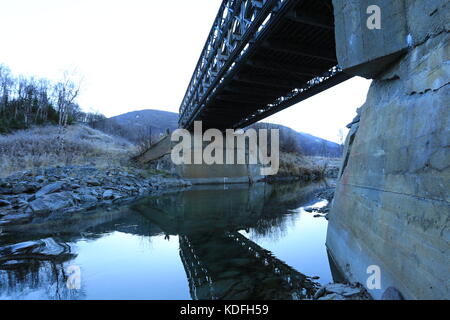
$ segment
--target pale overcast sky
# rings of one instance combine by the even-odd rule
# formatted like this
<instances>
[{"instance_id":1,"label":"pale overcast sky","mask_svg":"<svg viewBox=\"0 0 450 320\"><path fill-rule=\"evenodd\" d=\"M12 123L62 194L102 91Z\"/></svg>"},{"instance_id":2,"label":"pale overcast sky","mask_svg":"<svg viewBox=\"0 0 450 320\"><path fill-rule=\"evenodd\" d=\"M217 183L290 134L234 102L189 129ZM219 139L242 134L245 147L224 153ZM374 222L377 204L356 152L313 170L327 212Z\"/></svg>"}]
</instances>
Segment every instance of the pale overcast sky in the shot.
<instances>
[{"instance_id":1,"label":"pale overcast sky","mask_svg":"<svg viewBox=\"0 0 450 320\"><path fill-rule=\"evenodd\" d=\"M155 109L177 112L213 21L222 0L8 0L0 0L0 28L2 35L0 62L10 67L13 73L56 79L66 70L76 70L83 78L83 91L78 101L83 109L99 111L109 117L136 110ZM354 118L356 108L363 104L370 82L360 78L355 78L264 120L288 126L294 129L334 141L337 140L338 131Z\"/></svg>"}]
</instances>

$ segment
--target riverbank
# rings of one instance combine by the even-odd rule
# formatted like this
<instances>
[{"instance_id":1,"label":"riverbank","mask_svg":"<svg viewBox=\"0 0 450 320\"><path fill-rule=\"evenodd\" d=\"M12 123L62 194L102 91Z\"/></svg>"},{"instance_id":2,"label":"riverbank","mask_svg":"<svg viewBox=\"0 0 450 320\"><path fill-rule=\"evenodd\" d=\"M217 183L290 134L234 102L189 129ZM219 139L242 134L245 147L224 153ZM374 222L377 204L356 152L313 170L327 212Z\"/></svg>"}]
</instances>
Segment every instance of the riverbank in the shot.
<instances>
[{"instance_id":1,"label":"riverbank","mask_svg":"<svg viewBox=\"0 0 450 320\"><path fill-rule=\"evenodd\" d=\"M91 210L100 207L107 207L121 204L143 196L150 195L167 190L185 187L193 184L188 180L179 178L170 159L160 160L150 164L140 165L132 160L137 147L124 139L109 135L84 125L75 125L62 128L54 126L36 127L0 137L0 222L0 226L27 224L37 219L41 221L56 216L62 217L66 214ZM267 177L266 181L270 183L280 181L316 181L326 178L333 178L337 176L340 160L317 157L309 157L294 153L281 153L280 158L280 171L278 175Z\"/></svg>"},{"instance_id":2,"label":"riverbank","mask_svg":"<svg viewBox=\"0 0 450 320\"><path fill-rule=\"evenodd\" d=\"M41 220L49 217L92 210L97 208L114 206L133 201L140 197L151 195L168 190L177 189L192 186L191 182L162 171L158 171L154 169L141 169L134 167L113 166L105 168L100 168L92 166L57 166L16 172L8 177L0 179L0 227L5 226L31 223L35 219ZM284 177L278 176L270 180L272 183L281 181L302 180L298 176ZM328 190L321 191L319 197Z\"/></svg>"},{"instance_id":3,"label":"riverbank","mask_svg":"<svg viewBox=\"0 0 450 320\"><path fill-rule=\"evenodd\" d=\"M38 234L52 231L57 233L77 230L86 232L97 221L103 223L116 220L118 217L132 215L132 212L126 213L128 206L134 204L134 208L139 208L137 200L148 195L158 195L158 199L164 199L171 189L179 195L181 190L191 190L191 183L187 181L153 171L134 168L114 167L102 169L86 166L71 166L69 167L59 167L43 168L17 173L7 178L0 179L0 231L3 227L9 232L22 230L22 234ZM366 300L371 298L360 284L330 283L322 286L317 282L310 298L318 300ZM313 195L319 199L324 199L331 203L334 192L334 184L332 180L326 189L322 188ZM24 241L29 245L36 246L35 242L31 241L25 235ZM290 203L282 192L277 196ZM145 213L153 207L146 202ZM276 211L280 214L280 208L276 204ZM47 247L39 245L42 250ZM312 277L311 282L316 278ZM152 219L157 219L152 215Z\"/></svg>"},{"instance_id":4,"label":"riverbank","mask_svg":"<svg viewBox=\"0 0 450 320\"><path fill-rule=\"evenodd\" d=\"M372 300L372 298L365 288L361 284L355 283L357 284L335 283L331 283L321 287L319 290L317 290L313 298L315 300Z\"/></svg>"},{"instance_id":5,"label":"riverbank","mask_svg":"<svg viewBox=\"0 0 450 320\"><path fill-rule=\"evenodd\" d=\"M353 283L343 282L346 280L344 275L340 274L337 280L335 277L333 280L338 282L329 283L320 287L315 293L313 297L314 300L373 300L372 296L367 291L363 285L359 283ZM320 202L316 205L304 208L305 211L314 214L314 218L324 218L328 220L334 197L336 188L336 180L331 180L329 187L319 191L316 193L316 197L325 201L325 204Z\"/></svg>"},{"instance_id":6,"label":"riverbank","mask_svg":"<svg viewBox=\"0 0 450 320\"><path fill-rule=\"evenodd\" d=\"M82 212L37 218L30 223L4 227L0 237L0 267L8 275L1 279L0 299L36 297L58 299L103 299L107 298L141 299L281 299L354 300L363 298L363 287L349 284L329 284L328 282L341 280L335 278L324 246L327 222L323 219L316 219L302 210L305 206L322 201L316 194L328 189L329 184L322 181L315 183L288 182L276 184L258 183L252 185L206 186L193 186L188 188L162 189L156 196L142 197L129 203ZM67 289L64 276L68 266L78 266L82 271L81 291ZM102 291L93 289L106 285L102 279L112 274L123 280ZM203 273L195 273L198 264L215 276L211 282L204 282ZM192 295L187 283L195 283L197 295ZM62 288L62 295L47 289ZM108 265L108 273L104 272L103 265ZM174 288L162 292L159 288Z\"/></svg>"},{"instance_id":7,"label":"riverbank","mask_svg":"<svg viewBox=\"0 0 450 320\"><path fill-rule=\"evenodd\" d=\"M328 221L329 216L329 212L330 212L336 189L335 180L330 186L330 187L324 190L322 190L317 193L317 197L321 199L326 200L326 204L322 206L312 206L304 209L308 212L316 214L313 216L317 218L323 217L327 219Z\"/></svg>"},{"instance_id":8,"label":"riverbank","mask_svg":"<svg viewBox=\"0 0 450 320\"><path fill-rule=\"evenodd\" d=\"M97 168L92 166L68 166L66 167L58 167L42 168L16 173L7 178L0 179L0 226L29 223L36 219L40 219L59 214L66 214L95 209L95 208L112 206L135 200L136 198L175 188L190 186L191 182L168 175L152 171L126 167Z\"/></svg>"}]
</instances>

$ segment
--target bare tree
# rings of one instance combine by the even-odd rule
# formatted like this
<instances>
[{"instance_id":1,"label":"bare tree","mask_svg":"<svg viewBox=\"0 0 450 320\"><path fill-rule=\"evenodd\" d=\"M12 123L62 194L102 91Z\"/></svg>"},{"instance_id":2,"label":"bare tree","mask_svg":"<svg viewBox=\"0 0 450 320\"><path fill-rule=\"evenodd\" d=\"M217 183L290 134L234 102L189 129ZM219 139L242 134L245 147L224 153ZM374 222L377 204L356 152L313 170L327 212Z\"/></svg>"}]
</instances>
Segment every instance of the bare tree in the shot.
<instances>
[{"instance_id":1,"label":"bare tree","mask_svg":"<svg viewBox=\"0 0 450 320\"><path fill-rule=\"evenodd\" d=\"M77 83L74 82L69 75L68 72L65 72L62 80L57 83L54 87L54 92L56 100L56 104L59 115L59 119L58 124L61 126L67 126L68 118L72 114L73 110L74 102L78 95L80 90L81 81Z\"/></svg>"},{"instance_id":2,"label":"bare tree","mask_svg":"<svg viewBox=\"0 0 450 320\"><path fill-rule=\"evenodd\" d=\"M70 77L68 72L64 73L61 81L54 84L46 79L38 79L20 76L16 77L12 75L8 67L0 64L0 133L7 133L17 129L27 128L34 124L55 123L64 128L73 121L89 123L104 118L103 116L97 113L84 113L76 102L80 89L81 80L75 81L75 72Z\"/></svg>"},{"instance_id":3,"label":"bare tree","mask_svg":"<svg viewBox=\"0 0 450 320\"><path fill-rule=\"evenodd\" d=\"M340 130L339 128L338 135L338 142L340 146L340 152L342 155L344 148L344 143L345 139L344 136L344 132L342 128Z\"/></svg>"},{"instance_id":4,"label":"bare tree","mask_svg":"<svg viewBox=\"0 0 450 320\"><path fill-rule=\"evenodd\" d=\"M40 118L43 122L47 121L48 113L48 108L50 104L49 96L49 92L50 84L48 80L44 79L40 79L38 82L37 93L37 108L35 116L35 122L37 122Z\"/></svg>"},{"instance_id":5,"label":"bare tree","mask_svg":"<svg viewBox=\"0 0 450 320\"><path fill-rule=\"evenodd\" d=\"M6 66L2 65L0 65L0 113L3 113L6 109L8 107L8 103L10 98L12 89L14 85L14 79L12 78L10 70Z\"/></svg>"}]
</instances>

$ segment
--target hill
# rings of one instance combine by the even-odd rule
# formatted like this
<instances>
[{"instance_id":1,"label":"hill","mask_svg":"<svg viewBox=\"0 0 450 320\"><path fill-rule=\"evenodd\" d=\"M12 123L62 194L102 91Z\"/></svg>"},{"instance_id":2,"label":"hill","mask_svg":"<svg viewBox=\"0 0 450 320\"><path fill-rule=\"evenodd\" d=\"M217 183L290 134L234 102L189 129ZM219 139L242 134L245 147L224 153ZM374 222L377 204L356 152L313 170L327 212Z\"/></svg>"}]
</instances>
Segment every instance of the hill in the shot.
<instances>
[{"instance_id":1,"label":"hill","mask_svg":"<svg viewBox=\"0 0 450 320\"><path fill-rule=\"evenodd\" d=\"M15 131L14 133L6 135L0 135L0 177L4 177L15 172L42 167L61 166L84 165L94 165L100 167L105 167L113 165L120 165L127 162L130 153L134 152L135 148L130 142L122 138L109 135L84 125L73 125L63 128L56 126L48 125L50 126L36 126L29 129Z\"/></svg>"},{"instance_id":2,"label":"hill","mask_svg":"<svg viewBox=\"0 0 450 320\"><path fill-rule=\"evenodd\" d=\"M297 152L309 156L341 157L342 153L342 146L336 143L302 132L298 132L288 127L281 125L261 122L250 126L257 129L280 129L280 149L286 152Z\"/></svg>"},{"instance_id":3,"label":"hill","mask_svg":"<svg viewBox=\"0 0 450 320\"><path fill-rule=\"evenodd\" d=\"M147 109L147 110L134 111L117 116L97 121L92 124L92 127L107 133L119 136L125 138L134 143L140 143L141 141L149 138L156 139L168 129L172 131L178 128L178 114L175 113L158 110Z\"/></svg>"},{"instance_id":4,"label":"hill","mask_svg":"<svg viewBox=\"0 0 450 320\"><path fill-rule=\"evenodd\" d=\"M133 142L138 143L150 137L155 140L168 129L172 131L178 128L178 115L177 113L149 109L131 112L110 118L95 122L92 126L107 133L117 135L127 139ZM305 155L313 156L341 157L341 146L333 142L319 138L309 134L296 131L285 126L265 123L258 123L251 126L256 129L261 128L280 129L280 148L286 152L298 152Z\"/></svg>"}]
</instances>

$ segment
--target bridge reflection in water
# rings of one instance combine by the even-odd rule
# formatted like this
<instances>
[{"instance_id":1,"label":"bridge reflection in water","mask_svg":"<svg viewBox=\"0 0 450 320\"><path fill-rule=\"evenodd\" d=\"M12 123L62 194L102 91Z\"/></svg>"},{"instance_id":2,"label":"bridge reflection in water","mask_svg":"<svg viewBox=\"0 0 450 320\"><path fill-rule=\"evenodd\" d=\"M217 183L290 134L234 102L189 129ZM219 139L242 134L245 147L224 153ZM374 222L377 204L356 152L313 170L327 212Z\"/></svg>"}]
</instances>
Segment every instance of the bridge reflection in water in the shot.
<instances>
[{"instance_id":1,"label":"bridge reflection in water","mask_svg":"<svg viewBox=\"0 0 450 320\"><path fill-rule=\"evenodd\" d=\"M8 230L0 239L0 298L17 297L18 292L32 288L46 288L45 293L41 290L38 298L63 299L82 299L90 297L89 290L68 290L66 286L67 274L63 271L83 252L77 252L76 245L81 240L94 242L114 232L118 232L146 238L166 236L179 239L179 253L188 281L191 299L309 299L319 284L279 259L270 252L243 235L248 233L258 236L279 238L296 213L298 208L315 200L315 191L326 186L321 184L302 185L298 184L276 185L258 184L253 186L235 185L223 191L223 187L201 187L157 197L144 198L130 205L110 212L100 211L82 216L76 216L62 224L55 222L25 229ZM119 270L126 277L134 277L126 270Z\"/></svg>"}]
</instances>

